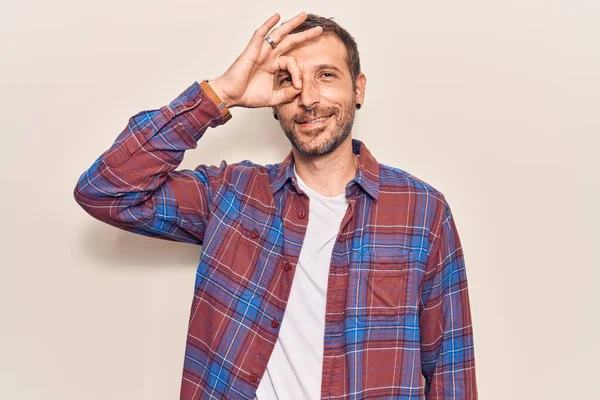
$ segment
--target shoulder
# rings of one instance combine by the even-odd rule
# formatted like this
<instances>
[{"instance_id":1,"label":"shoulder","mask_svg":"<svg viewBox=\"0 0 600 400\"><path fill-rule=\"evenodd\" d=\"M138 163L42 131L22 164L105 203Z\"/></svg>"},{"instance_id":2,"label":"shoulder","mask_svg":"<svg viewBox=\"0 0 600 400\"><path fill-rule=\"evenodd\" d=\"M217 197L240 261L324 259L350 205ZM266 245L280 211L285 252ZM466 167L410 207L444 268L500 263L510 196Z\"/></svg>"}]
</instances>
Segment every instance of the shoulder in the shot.
<instances>
[{"instance_id":1,"label":"shoulder","mask_svg":"<svg viewBox=\"0 0 600 400\"><path fill-rule=\"evenodd\" d=\"M403 202L410 202L412 207L415 212L423 212L432 216L434 221L441 219L449 211L449 205L445 196L439 188L424 180L400 168L379 163L380 187L380 197L388 195L399 194L401 196L394 199L402 199Z\"/></svg>"},{"instance_id":2,"label":"shoulder","mask_svg":"<svg viewBox=\"0 0 600 400\"><path fill-rule=\"evenodd\" d=\"M441 190L420 178L400 168L379 163L380 186L380 190L409 190L415 194L434 198L441 202L445 201L444 195Z\"/></svg>"}]
</instances>

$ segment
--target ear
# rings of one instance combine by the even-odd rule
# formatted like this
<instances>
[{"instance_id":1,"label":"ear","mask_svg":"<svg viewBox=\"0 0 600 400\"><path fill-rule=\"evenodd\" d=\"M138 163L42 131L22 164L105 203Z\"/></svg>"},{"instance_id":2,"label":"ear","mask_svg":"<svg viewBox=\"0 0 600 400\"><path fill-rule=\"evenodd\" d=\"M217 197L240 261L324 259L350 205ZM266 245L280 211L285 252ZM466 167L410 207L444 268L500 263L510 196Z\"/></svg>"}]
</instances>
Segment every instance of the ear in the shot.
<instances>
[{"instance_id":1,"label":"ear","mask_svg":"<svg viewBox=\"0 0 600 400\"><path fill-rule=\"evenodd\" d=\"M356 98L356 102L362 104L364 103L364 97L366 86L366 76L362 71L356 79L356 92L355 94Z\"/></svg>"}]
</instances>

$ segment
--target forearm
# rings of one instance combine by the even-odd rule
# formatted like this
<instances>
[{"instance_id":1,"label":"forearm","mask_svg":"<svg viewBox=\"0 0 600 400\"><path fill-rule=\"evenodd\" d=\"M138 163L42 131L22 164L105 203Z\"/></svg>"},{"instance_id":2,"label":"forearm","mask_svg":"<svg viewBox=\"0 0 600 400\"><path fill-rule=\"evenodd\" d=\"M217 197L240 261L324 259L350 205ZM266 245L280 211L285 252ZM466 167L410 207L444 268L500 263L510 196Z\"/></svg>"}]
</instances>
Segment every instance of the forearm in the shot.
<instances>
[{"instance_id":1,"label":"forearm","mask_svg":"<svg viewBox=\"0 0 600 400\"><path fill-rule=\"evenodd\" d=\"M129 208L146 201L156 188L164 182L170 172L176 169L183 159L184 151L197 147L197 142L209 127L216 127L224 122L224 117L213 102L206 94L198 82L195 82L167 105L157 109L142 111L131 117L126 127L119 135L111 147L100 156L80 177L74 190L75 199L88 213L98 219L112 223L142 216L145 210L140 209L133 215L125 211Z\"/></svg>"}]
</instances>

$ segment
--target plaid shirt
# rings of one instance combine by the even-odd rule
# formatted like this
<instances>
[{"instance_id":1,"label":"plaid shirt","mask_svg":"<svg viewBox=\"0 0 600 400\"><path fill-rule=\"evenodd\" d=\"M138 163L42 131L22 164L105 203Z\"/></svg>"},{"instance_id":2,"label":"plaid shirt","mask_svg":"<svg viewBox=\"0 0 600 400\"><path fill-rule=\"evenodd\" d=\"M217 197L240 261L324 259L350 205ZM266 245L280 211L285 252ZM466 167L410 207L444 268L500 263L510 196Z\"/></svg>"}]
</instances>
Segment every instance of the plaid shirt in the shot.
<instances>
[{"instance_id":1,"label":"plaid shirt","mask_svg":"<svg viewBox=\"0 0 600 400\"><path fill-rule=\"evenodd\" d=\"M228 120L204 83L195 82L167 105L133 115L114 143L80 177L73 192L77 203L93 217L126 231L167 240L202 245L188 327L180 399L253 399L280 330L309 216L309 198L298 186L294 175L292 151L281 163L260 165L247 160L231 164L222 161L219 166L201 164L193 170L176 170L186 150L194 148L209 126L214 128ZM349 204L333 249L328 280L321 394L324 399L392 398L397 399L477 399L472 325L463 251L449 205L441 192L403 170L378 163L362 141L352 139L352 151L359 156L358 173L344 188Z\"/></svg>"}]
</instances>

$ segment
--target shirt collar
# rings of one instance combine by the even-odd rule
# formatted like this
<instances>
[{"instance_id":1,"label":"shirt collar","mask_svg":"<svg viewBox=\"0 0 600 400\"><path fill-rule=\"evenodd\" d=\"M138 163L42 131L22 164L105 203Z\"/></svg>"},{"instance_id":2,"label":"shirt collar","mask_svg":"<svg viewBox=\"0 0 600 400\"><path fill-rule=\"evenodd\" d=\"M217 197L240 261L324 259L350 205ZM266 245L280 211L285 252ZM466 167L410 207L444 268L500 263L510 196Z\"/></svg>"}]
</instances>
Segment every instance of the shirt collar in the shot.
<instances>
[{"instance_id":1,"label":"shirt collar","mask_svg":"<svg viewBox=\"0 0 600 400\"><path fill-rule=\"evenodd\" d=\"M362 141L352 138L352 149L353 153L359 155L359 164L357 173L352 180L367 193L377 202L379 195L379 165L377 161ZM295 180L294 173L294 160L293 151L290 151L286 157L279 165L279 169L271 184L273 193L277 192L289 179Z\"/></svg>"}]
</instances>

